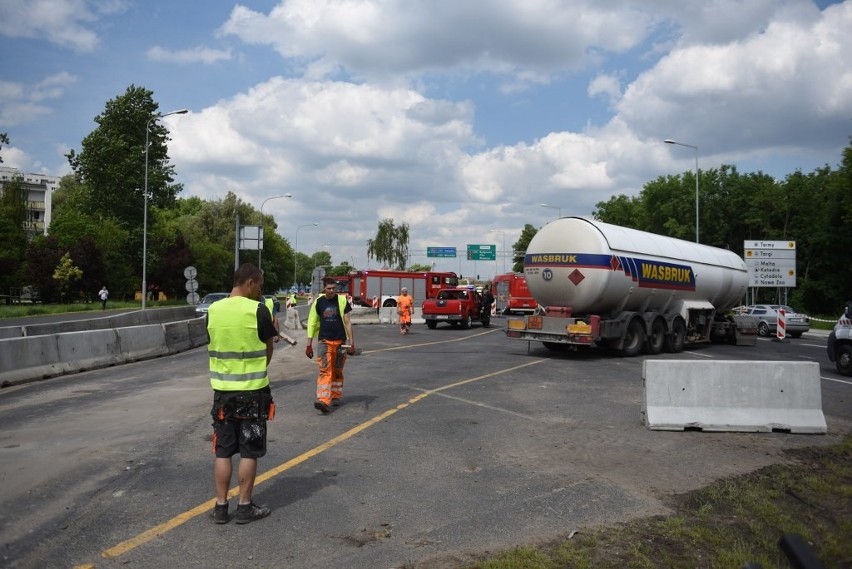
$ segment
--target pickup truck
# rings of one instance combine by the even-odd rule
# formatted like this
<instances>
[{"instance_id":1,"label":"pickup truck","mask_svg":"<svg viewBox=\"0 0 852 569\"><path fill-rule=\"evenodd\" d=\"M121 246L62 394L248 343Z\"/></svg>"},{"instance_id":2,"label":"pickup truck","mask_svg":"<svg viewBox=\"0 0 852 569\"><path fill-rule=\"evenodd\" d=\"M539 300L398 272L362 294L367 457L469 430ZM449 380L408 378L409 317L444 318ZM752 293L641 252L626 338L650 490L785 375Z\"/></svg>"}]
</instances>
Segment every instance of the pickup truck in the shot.
<instances>
[{"instance_id":1,"label":"pickup truck","mask_svg":"<svg viewBox=\"0 0 852 569\"><path fill-rule=\"evenodd\" d=\"M422 304L422 315L429 329L436 329L438 322L447 322L454 326L459 326L463 329L469 328L474 321L481 322L484 327L490 326L490 311L485 311L484 315L480 315L480 296L475 290L467 289L443 289L438 292L435 298L424 300Z\"/></svg>"}]
</instances>

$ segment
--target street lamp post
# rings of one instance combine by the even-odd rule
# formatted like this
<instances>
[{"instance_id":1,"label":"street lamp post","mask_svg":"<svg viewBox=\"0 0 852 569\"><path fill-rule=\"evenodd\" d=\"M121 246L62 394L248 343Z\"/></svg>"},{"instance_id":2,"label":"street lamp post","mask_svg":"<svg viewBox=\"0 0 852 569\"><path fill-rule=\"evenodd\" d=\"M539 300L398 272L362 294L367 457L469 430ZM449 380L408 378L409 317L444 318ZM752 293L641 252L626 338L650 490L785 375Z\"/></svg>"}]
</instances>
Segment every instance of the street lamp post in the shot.
<instances>
[{"instance_id":1,"label":"street lamp post","mask_svg":"<svg viewBox=\"0 0 852 569\"><path fill-rule=\"evenodd\" d=\"M559 218L561 218L562 217L561 212L561 207L554 206L547 204L543 203L539 206L546 208L557 209L558 211Z\"/></svg>"},{"instance_id":2,"label":"street lamp post","mask_svg":"<svg viewBox=\"0 0 852 569\"><path fill-rule=\"evenodd\" d=\"M296 282L298 261L298 250L297 252L298 244L298 231L303 228L312 226L315 227L320 224L316 223L305 224L297 227L295 235L294 244L294 271L293 286L296 286Z\"/></svg>"},{"instance_id":3,"label":"street lamp post","mask_svg":"<svg viewBox=\"0 0 852 569\"><path fill-rule=\"evenodd\" d=\"M264 226L263 209L266 203L271 200L281 198L291 198L292 196L289 192L284 194L267 198L262 202L260 210L261 216L261 236L261 244L258 251L258 268L261 269L261 262L263 246L263 228Z\"/></svg>"},{"instance_id":4,"label":"street lamp post","mask_svg":"<svg viewBox=\"0 0 852 569\"><path fill-rule=\"evenodd\" d=\"M501 230L495 230L493 229L489 231L492 232L496 232L501 234L502 239L502 243L503 251L502 249L503 267L503 273L507 272L506 271L505 256L506 252L505 245L505 232Z\"/></svg>"},{"instance_id":5,"label":"street lamp post","mask_svg":"<svg viewBox=\"0 0 852 569\"><path fill-rule=\"evenodd\" d=\"M664 143L682 146L692 148L695 153L695 240L697 244L699 241L699 180L698 157L698 146L679 142L671 139L665 139Z\"/></svg>"},{"instance_id":6,"label":"street lamp post","mask_svg":"<svg viewBox=\"0 0 852 569\"><path fill-rule=\"evenodd\" d=\"M146 123L145 138L145 157L144 180L144 187L143 191L144 195L143 222L143 253L142 276L142 310L146 310L147 292L147 222L148 200L148 176L149 134L151 123L160 118L172 115L181 114L186 114L189 109L182 109L163 114L159 113L152 116Z\"/></svg>"}]
</instances>

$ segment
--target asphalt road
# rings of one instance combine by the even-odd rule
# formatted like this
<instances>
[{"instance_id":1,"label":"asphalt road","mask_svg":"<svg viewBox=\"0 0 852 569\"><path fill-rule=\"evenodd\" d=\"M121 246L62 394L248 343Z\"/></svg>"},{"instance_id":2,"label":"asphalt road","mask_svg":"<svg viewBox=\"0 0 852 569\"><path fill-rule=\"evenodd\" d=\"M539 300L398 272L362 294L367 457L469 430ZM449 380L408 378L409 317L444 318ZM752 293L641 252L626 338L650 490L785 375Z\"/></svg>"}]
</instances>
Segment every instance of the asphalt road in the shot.
<instances>
[{"instance_id":1,"label":"asphalt road","mask_svg":"<svg viewBox=\"0 0 852 569\"><path fill-rule=\"evenodd\" d=\"M273 507L271 517L245 526L213 524L210 515L213 499L209 385L205 349L119 367L78 374L0 390L0 567L137 567L449 568L461 566L475 555L665 511L667 496L707 485L714 480L787 460L784 449L833 443L852 430L852 381L836 374L825 353L825 337L813 334L783 344L761 339L756 347L702 346L668 358L819 361L821 367L823 406L830 434L651 432L641 424L641 358L618 358L596 350L559 356L540 347L507 339L497 327L464 331L442 326L432 331L421 324L405 337L392 325L356 325L356 341L364 353L348 361L343 406L327 417L313 409L316 365L303 355L304 340L295 347L278 344L270 371L279 415L270 426L269 453L261 460L255 500Z\"/></svg>"}]
</instances>

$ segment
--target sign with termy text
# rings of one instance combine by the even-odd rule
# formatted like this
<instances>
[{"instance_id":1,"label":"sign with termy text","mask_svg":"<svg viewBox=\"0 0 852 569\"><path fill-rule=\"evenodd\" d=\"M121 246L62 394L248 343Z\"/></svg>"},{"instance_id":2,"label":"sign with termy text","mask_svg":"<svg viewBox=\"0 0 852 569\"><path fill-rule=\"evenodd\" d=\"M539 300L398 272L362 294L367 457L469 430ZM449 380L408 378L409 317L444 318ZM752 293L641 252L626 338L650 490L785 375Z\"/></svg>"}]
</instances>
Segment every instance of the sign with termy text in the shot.
<instances>
[{"instance_id":1,"label":"sign with termy text","mask_svg":"<svg viewBox=\"0 0 852 569\"><path fill-rule=\"evenodd\" d=\"M795 241L761 241L745 240L744 245L744 259L748 270L750 287L796 287L796 246Z\"/></svg>"}]
</instances>

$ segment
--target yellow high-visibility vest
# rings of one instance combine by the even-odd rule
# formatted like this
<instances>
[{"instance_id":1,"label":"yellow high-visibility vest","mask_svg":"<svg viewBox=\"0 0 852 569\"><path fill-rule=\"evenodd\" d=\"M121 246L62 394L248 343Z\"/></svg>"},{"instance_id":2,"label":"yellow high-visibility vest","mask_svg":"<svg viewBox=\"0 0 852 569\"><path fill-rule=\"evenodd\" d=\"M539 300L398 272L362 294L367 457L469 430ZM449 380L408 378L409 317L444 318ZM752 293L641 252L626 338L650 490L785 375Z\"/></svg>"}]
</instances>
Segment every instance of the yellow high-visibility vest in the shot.
<instances>
[{"instance_id":1,"label":"yellow high-visibility vest","mask_svg":"<svg viewBox=\"0 0 852 569\"><path fill-rule=\"evenodd\" d=\"M260 389L269 385L267 366L266 344L258 339L257 318L258 301L239 296L233 296L211 304L208 313L208 331L210 338L208 348L211 386L214 390L227 391L247 391Z\"/></svg>"}]
</instances>

